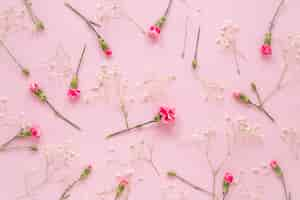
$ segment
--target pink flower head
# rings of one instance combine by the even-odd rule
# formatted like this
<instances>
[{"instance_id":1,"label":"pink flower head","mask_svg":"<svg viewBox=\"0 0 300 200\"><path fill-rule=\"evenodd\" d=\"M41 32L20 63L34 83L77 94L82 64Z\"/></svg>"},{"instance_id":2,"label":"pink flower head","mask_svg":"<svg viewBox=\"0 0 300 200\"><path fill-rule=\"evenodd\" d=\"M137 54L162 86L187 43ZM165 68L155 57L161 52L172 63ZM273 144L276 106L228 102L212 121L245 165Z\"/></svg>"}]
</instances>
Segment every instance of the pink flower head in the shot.
<instances>
[{"instance_id":1,"label":"pink flower head","mask_svg":"<svg viewBox=\"0 0 300 200\"><path fill-rule=\"evenodd\" d=\"M263 44L261 47L261 53L263 56L267 56L272 55L272 50L271 45L267 44Z\"/></svg>"},{"instance_id":2,"label":"pink flower head","mask_svg":"<svg viewBox=\"0 0 300 200\"><path fill-rule=\"evenodd\" d=\"M128 179L124 178L120 180L119 184L125 186L129 184L129 183Z\"/></svg>"},{"instance_id":3,"label":"pink flower head","mask_svg":"<svg viewBox=\"0 0 300 200\"><path fill-rule=\"evenodd\" d=\"M30 86L30 91L33 93L37 93L40 89L39 85L35 82L33 83L31 83Z\"/></svg>"},{"instance_id":4,"label":"pink flower head","mask_svg":"<svg viewBox=\"0 0 300 200\"><path fill-rule=\"evenodd\" d=\"M113 54L112 53L111 49L107 48L109 49L104 50L105 55L108 57L109 57Z\"/></svg>"},{"instance_id":5,"label":"pink flower head","mask_svg":"<svg viewBox=\"0 0 300 200\"><path fill-rule=\"evenodd\" d=\"M152 25L149 30L148 33L149 38L154 39L152 40L157 40L159 38L160 34L160 28L158 26L154 25Z\"/></svg>"},{"instance_id":6,"label":"pink flower head","mask_svg":"<svg viewBox=\"0 0 300 200\"><path fill-rule=\"evenodd\" d=\"M278 166L278 165L277 161L273 160L270 162L270 166L272 169L276 169Z\"/></svg>"},{"instance_id":7,"label":"pink flower head","mask_svg":"<svg viewBox=\"0 0 300 200\"><path fill-rule=\"evenodd\" d=\"M160 119L167 123L170 122L175 121L175 108L170 108L166 106L161 106L159 110L159 113Z\"/></svg>"},{"instance_id":8,"label":"pink flower head","mask_svg":"<svg viewBox=\"0 0 300 200\"><path fill-rule=\"evenodd\" d=\"M232 174L228 172L226 172L224 176L224 182L230 184L233 182L234 178Z\"/></svg>"},{"instance_id":9,"label":"pink flower head","mask_svg":"<svg viewBox=\"0 0 300 200\"><path fill-rule=\"evenodd\" d=\"M239 99L240 99L241 93L238 91L234 91L232 95L233 95L234 98Z\"/></svg>"},{"instance_id":10,"label":"pink flower head","mask_svg":"<svg viewBox=\"0 0 300 200\"><path fill-rule=\"evenodd\" d=\"M34 126L33 126L30 128L31 136L35 138L40 138L41 134L40 130L36 127Z\"/></svg>"},{"instance_id":11,"label":"pink flower head","mask_svg":"<svg viewBox=\"0 0 300 200\"><path fill-rule=\"evenodd\" d=\"M68 94L68 97L72 100L77 100L80 96L80 90L78 89L70 88L68 91L67 96Z\"/></svg>"}]
</instances>

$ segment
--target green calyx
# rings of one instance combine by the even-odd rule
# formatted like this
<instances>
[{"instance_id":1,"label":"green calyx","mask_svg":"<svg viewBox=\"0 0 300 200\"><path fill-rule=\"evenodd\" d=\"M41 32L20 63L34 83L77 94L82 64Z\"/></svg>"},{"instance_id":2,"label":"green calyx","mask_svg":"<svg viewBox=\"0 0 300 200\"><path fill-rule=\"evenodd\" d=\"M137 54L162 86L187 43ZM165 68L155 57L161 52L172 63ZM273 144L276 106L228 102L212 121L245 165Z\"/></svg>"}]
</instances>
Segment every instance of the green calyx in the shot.
<instances>
[{"instance_id":1,"label":"green calyx","mask_svg":"<svg viewBox=\"0 0 300 200\"><path fill-rule=\"evenodd\" d=\"M154 119L156 122L162 121L161 120L162 116L159 114L155 116Z\"/></svg>"},{"instance_id":2,"label":"green calyx","mask_svg":"<svg viewBox=\"0 0 300 200\"><path fill-rule=\"evenodd\" d=\"M38 20L35 24L37 30L39 31L43 31L45 28L45 27L42 21Z\"/></svg>"},{"instance_id":3,"label":"green calyx","mask_svg":"<svg viewBox=\"0 0 300 200\"><path fill-rule=\"evenodd\" d=\"M70 87L73 89L77 89L78 87L78 78L75 76L74 76L71 81L70 83Z\"/></svg>"},{"instance_id":4,"label":"green calyx","mask_svg":"<svg viewBox=\"0 0 300 200\"><path fill-rule=\"evenodd\" d=\"M88 167L84 169L80 176L80 180L86 179L91 173L91 169Z\"/></svg>"},{"instance_id":5,"label":"green calyx","mask_svg":"<svg viewBox=\"0 0 300 200\"><path fill-rule=\"evenodd\" d=\"M193 69L196 69L198 67L198 63L196 59L195 59L192 61L192 65Z\"/></svg>"},{"instance_id":6,"label":"green calyx","mask_svg":"<svg viewBox=\"0 0 300 200\"><path fill-rule=\"evenodd\" d=\"M106 43L104 39L100 38L99 39L99 44L102 50L104 51L108 49L109 49L109 47L107 43Z\"/></svg>"},{"instance_id":7,"label":"green calyx","mask_svg":"<svg viewBox=\"0 0 300 200\"><path fill-rule=\"evenodd\" d=\"M116 192L116 198L119 198L121 196L125 189L125 185L121 184L120 183L117 187Z\"/></svg>"},{"instance_id":8,"label":"green calyx","mask_svg":"<svg viewBox=\"0 0 300 200\"><path fill-rule=\"evenodd\" d=\"M20 131L18 136L21 137L27 137L32 136L32 135L29 129L27 128L22 128L21 131Z\"/></svg>"},{"instance_id":9,"label":"green calyx","mask_svg":"<svg viewBox=\"0 0 300 200\"><path fill-rule=\"evenodd\" d=\"M157 27L162 28L162 27L164 24L166 20L166 17L164 16L162 16L155 24Z\"/></svg>"},{"instance_id":10,"label":"green calyx","mask_svg":"<svg viewBox=\"0 0 300 200\"><path fill-rule=\"evenodd\" d=\"M223 194L227 194L229 191L230 184L224 181L223 184Z\"/></svg>"},{"instance_id":11,"label":"green calyx","mask_svg":"<svg viewBox=\"0 0 300 200\"><path fill-rule=\"evenodd\" d=\"M38 151L38 147L35 145L31 146L30 145L30 150L36 152Z\"/></svg>"},{"instance_id":12,"label":"green calyx","mask_svg":"<svg viewBox=\"0 0 300 200\"><path fill-rule=\"evenodd\" d=\"M249 98L245 95L244 94L240 94L239 98L243 103L250 104L251 102Z\"/></svg>"},{"instance_id":13,"label":"green calyx","mask_svg":"<svg viewBox=\"0 0 300 200\"><path fill-rule=\"evenodd\" d=\"M43 91L39 89L38 91L34 93L42 102L44 102L48 99L47 98Z\"/></svg>"},{"instance_id":14,"label":"green calyx","mask_svg":"<svg viewBox=\"0 0 300 200\"><path fill-rule=\"evenodd\" d=\"M30 71L26 68L22 68L22 72L27 78L30 74Z\"/></svg>"},{"instance_id":15,"label":"green calyx","mask_svg":"<svg viewBox=\"0 0 300 200\"><path fill-rule=\"evenodd\" d=\"M272 34L273 33L269 32L265 34L264 43L264 44L271 45L272 39Z\"/></svg>"},{"instance_id":16,"label":"green calyx","mask_svg":"<svg viewBox=\"0 0 300 200\"><path fill-rule=\"evenodd\" d=\"M177 176L176 172L172 171L168 171L170 172L167 172L167 176L170 177L176 177Z\"/></svg>"},{"instance_id":17,"label":"green calyx","mask_svg":"<svg viewBox=\"0 0 300 200\"><path fill-rule=\"evenodd\" d=\"M251 84L251 88L253 91L257 91L257 88L255 83L253 81Z\"/></svg>"},{"instance_id":18,"label":"green calyx","mask_svg":"<svg viewBox=\"0 0 300 200\"><path fill-rule=\"evenodd\" d=\"M283 173L280 167L278 166L273 169L276 175L280 177L283 176Z\"/></svg>"}]
</instances>

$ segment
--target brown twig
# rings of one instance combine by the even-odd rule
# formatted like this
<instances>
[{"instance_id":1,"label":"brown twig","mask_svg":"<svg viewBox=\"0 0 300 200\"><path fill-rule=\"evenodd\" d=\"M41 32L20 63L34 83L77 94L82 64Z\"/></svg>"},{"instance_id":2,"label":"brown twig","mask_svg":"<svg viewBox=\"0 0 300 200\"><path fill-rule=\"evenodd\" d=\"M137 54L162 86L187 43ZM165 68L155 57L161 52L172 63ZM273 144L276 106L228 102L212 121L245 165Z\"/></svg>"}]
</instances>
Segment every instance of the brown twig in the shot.
<instances>
[{"instance_id":1,"label":"brown twig","mask_svg":"<svg viewBox=\"0 0 300 200\"><path fill-rule=\"evenodd\" d=\"M173 0L169 0L168 6L166 10L165 11L163 16L166 17L167 17L170 11L171 6L173 2Z\"/></svg>"},{"instance_id":2,"label":"brown twig","mask_svg":"<svg viewBox=\"0 0 300 200\"><path fill-rule=\"evenodd\" d=\"M82 50L78 65L76 69L76 72L75 75L77 79L78 77L81 66L82 61L86 50L86 44L85 44Z\"/></svg>"},{"instance_id":3,"label":"brown twig","mask_svg":"<svg viewBox=\"0 0 300 200\"><path fill-rule=\"evenodd\" d=\"M232 46L233 50L233 54L236 67L237 73L239 76L240 74L240 67L238 59L238 54L236 44L236 42L234 41Z\"/></svg>"},{"instance_id":4,"label":"brown twig","mask_svg":"<svg viewBox=\"0 0 300 200\"><path fill-rule=\"evenodd\" d=\"M64 191L60 197L59 200L64 200L68 198L69 196L70 198L70 194L68 194L73 187L78 183L80 182L80 178L76 180L71 183Z\"/></svg>"},{"instance_id":5,"label":"brown twig","mask_svg":"<svg viewBox=\"0 0 300 200\"><path fill-rule=\"evenodd\" d=\"M153 160L153 153L154 149L153 145L152 147L148 145L147 147L148 147L149 154L149 158L145 158L144 160L150 164L150 165L159 177L160 175L160 173L158 169Z\"/></svg>"},{"instance_id":6,"label":"brown twig","mask_svg":"<svg viewBox=\"0 0 300 200\"><path fill-rule=\"evenodd\" d=\"M275 12L271 20L269 25L269 29L268 29L270 33L271 33L274 27L275 23L275 21L279 13L280 9L283 5L285 1L286 0L281 0L278 6L277 7Z\"/></svg>"},{"instance_id":7,"label":"brown twig","mask_svg":"<svg viewBox=\"0 0 300 200\"><path fill-rule=\"evenodd\" d=\"M196 69L198 66L198 60L197 56L198 58L198 52L199 44L201 29L199 25L197 33L197 37L195 45L194 55L193 59L192 64L193 69Z\"/></svg>"},{"instance_id":8,"label":"brown twig","mask_svg":"<svg viewBox=\"0 0 300 200\"><path fill-rule=\"evenodd\" d=\"M183 47L181 57L183 60L185 56L186 46L187 39L188 25L189 17L187 16L186 15L185 26L185 30L184 34Z\"/></svg>"},{"instance_id":9,"label":"brown twig","mask_svg":"<svg viewBox=\"0 0 300 200\"><path fill-rule=\"evenodd\" d=\"M31 1L30 3L29 0L23 0L25 6L30 18L32 22L35 26L37 29L38 30L43 30L45 29L44 25L40 19L35 15L32 9Z\"/></svg>"},{"instance_id":10,"label":"brown twig","mask_svg":"<svg viewBox=\"0 0 300 200\"><path fill-rule=\"evenodd\" d=\"M16 139L18 138L18 135L16 135L10 139L6 142L0 146L0 151L4 151L10 143L11 143Z\"/></svg>"}]
</instances>

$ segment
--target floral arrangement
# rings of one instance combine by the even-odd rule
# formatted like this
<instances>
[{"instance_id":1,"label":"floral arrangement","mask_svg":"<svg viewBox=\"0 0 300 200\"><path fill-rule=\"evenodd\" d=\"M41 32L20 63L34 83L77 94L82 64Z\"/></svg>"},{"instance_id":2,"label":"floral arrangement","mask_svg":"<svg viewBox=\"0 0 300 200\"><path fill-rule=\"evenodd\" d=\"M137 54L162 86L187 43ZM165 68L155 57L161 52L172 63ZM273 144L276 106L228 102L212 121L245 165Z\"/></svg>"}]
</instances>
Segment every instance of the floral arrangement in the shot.
<instances>
[{"instance_id":1,"label":"floral arrangement","mask_svg":"<svg viewBox=\"0 0 300 200\"><path fill-rule=\"evenodd\" d=\"M139 124L132 127L127 128L110 134L105 137L108 139L119 135L133 130L150 124L157 123L161 122L168 123L175 121L175 110L174 108L170 108L166 106L161 106L159 109L158 113L155 115L153 119Z\"/></svg>"},{"instance_id":2,"label":"floral arrangement","mask_svg":"<svg viewBox=\"0 0 300 200\"><path fill-rule=\"evenodd\" d=\"M35 96L42 102L46 104L55 114L57 116L64 121L70 125L74 128L80 131L81 129L80 127L68 119L59 112L50 102L47 97L43 90L42 90L38 84L38 83L34 83L36 82L30 84L30 89L31 93Z\"/></svg>"},{"instance_id":3,"label":"floral arrangement","mask_svg":"<svg viewBox=\"0 0 300 200\"><path fill-rule=\"evenodd\" d=\"M79 72L81 65L84 54L86 49L86 45L84 45L80 58L78 65L76 69L76 73L73 76L70 84L70 88L68 90L67 95L70 99L71 100L78 100L80 96L80 89L78 87L78 80Z\"/></svg>"},{"instance_id":4,"label":"floral arrangement","mask_svg":"<svg viewBox=\"0 0 300 200\"><path fill-rule=\"evenodd\" d=\"M27 126L23 128L18 132L18 134L13 137L6 142L0 146L0 151L4 151L14 149L27 149L31 151L38 151L38 147L36 145L26 146L16 146L10 147L11 143L19 139L32 138L36 140L40 139L41 133L40 129L36 126Z\"/></svg>"},{"instance_id":5,"label":"floral arrangement","mask_svg":"<svg viewBox=\"0 0 300 200\"><path fill-rule=\"evenodd\" d=\"M150 26L148 33L149 38L153 40L158 40L160 36L161 30L163 27L166 21L172 4L173 0L169 0L168 6L163 15L163 16L158 19L155 24Z\"/></svg>"},{"instance_id":6,"label":"floral arrangement","mask_svg":"<svg viewBox=\"0 0 300 200\"><path fill-rule=\"evenodd\" d=\"M95 28L94 25L95 23L88 19L77 10L70 5L69 3L65 3L65 6L68 8L81 18L88 26L94 33L96 36L100 47L107 57L113 56L112 55L112 51L107 43L104 39L98 32Z\"/></svg>"},{"instance_id":7,"label":"floral arrangement","mask_svg":"<svg viewBox=\"0 0 300 200\"><path fill-rule=\"evenodd\" d=\"M280 9L283 5L285 1L286 0L281 0L273 16L269 25L269 27L267 33L265 33L264 40L263 44L260 49L262 55L264 56L268 56L272 55L272 46L271 48L272 40L272 33L275 23L275 21L279 13Z\"/></svg>"}]
</instances>

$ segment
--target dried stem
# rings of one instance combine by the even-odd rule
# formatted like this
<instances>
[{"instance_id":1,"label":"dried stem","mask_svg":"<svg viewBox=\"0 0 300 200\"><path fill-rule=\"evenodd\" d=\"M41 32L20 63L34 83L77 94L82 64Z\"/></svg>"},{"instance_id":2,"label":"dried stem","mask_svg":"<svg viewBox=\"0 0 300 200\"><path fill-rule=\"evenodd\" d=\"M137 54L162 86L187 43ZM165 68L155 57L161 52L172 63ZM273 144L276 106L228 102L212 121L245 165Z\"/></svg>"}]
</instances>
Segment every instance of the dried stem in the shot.
<instances>
[{"instance_id":1,"label":"dried stem","mask_svg":"<svg viewBox=\"0 0 300 200\"><path fill-rule=\"evenodd\" d=\"M207 194L211 196L213 196L215 195L211 192L210 192L207 190L194 184L182 177L176 174L172 175L172 177L173 177L185 184L191 187L196 190Z\"/></svg>"},{"instance_id":2,"label":"dried stem","mask_svg":"<svg viewBox=\"0 0 300 200\"><path fill-rule=\"evenodd\" d=\"M2 40L0 38L0 43L7 53L12 59L17 66L21 69L22 73L28 76L30 72L29 71L28 69L27 69L22 65L20 63L10 50L8 48Z\"/></svg>"},{"instance_id":3,"label":"dried stem","mask_svg":"<svg viewBox=\"0 0 300 200\"><path fill-rule=\"evenodd\" d=\"M181 56L183 60L185 56L186 46L187 36L188 24L189 18L187 15L185 22L185 30L184 37L183 46L182 53Z\"/></svg>"},{"instance_id":4,"label":"dried stem","mask_svg":"<svg viewBox=\"0 0 300 200\"><path fill-rule=\"evenodd\" d=\"M262 112L273 122L275 122L275 119L272 117L270 113L268 113L262 105L259 105L251 102L250 104L252 105Z\"/></svg>"},{"instance_id":5,"label":"dried stem","mask_svg":"<svg viewBox=\"0 0 300 200\"><path fill-rule=\"evenodd\" d=\"M194 69L198 67L198 61L197 56L198 58L198 52L199 44L201 29L199 25L198 29L196 42L195 46L194 55L192 63L192 65Z\"/></svg>"},{"instance_id":6,"label":"dried stem","mask_svg":"<svg viewBox=\"0 0 300 200\"><path fill-rule=\"evenodd\" d=\"M290 198L291 194L289 193L288 192L287 187L284 176L283 175L280 179L283 187L286 200L290 200Z\"/></svg>"},{"instance_id":7,"label":"dried stem","mask_svg":"<svg viewBox=\"0 0 300 200\"><path fill-rule=\"evenodd\" d=\"M97 31L94 27L92 23L91 24L91 20L88 19L77 10L70 5L70 4L65 2L65 6L67 7L81 18L88 26L96 35L98 39L102 39L102 37Z\"/></svg>"},{"instance_id":8,"label":"dried stem","mask_svg":"<svg viewBox=\"0 0 300 200\"><path fill-rule=\"evenodd\" d=\"M275 21L279 13L280 9L283 5L285 1L286 0L281 0L279 5L278 5L274 14L270 22L269 29L268 28L269 32L270 33L271 33L274 27L275 23Z\"/></svg>"},{"instance_id":9,"label":"dried stem","mask_svg":"<svg viewBox=\"0 0 300 200\"><path fill-rule=\"evenodd\" d=\"M130 16L124 11L123 10L123 15L127 18L129 22L133 23L140 31L142 34L146 35L146 32L142 26L137 23L135 19Z\"/></svg>"},{"instance_id":10,"label":"dried stem","mask_svg":"<svg viewBox=\"0 0 300 200\"><path fill-rule=\"evenodd\" d=\"M86 50L86 44L85 44L82 50L78 65L76 69L76 74L75 75L78 80L78 78L79 73L81 66L81 65L83 58L84 55Z\"/></svg>"},{"instance_id":11,"label":"dried stem","mask_svg":"<svg viewBox=\"0 0 300 200\"><path fill-rule=\"evenodd\" d=\"M240 74L240 68L238 58L238 54L235 40L233 43L232 49L233 47L233 54L236 67L237 73L239 76Z\"/></svg>"},{"instance_id":12,"label":"dried stem","mask_svg":"<svg viewBox=\"0 0 300 200\"><path fill-rule=\"evenodd\" d=\"M16 139L18 138L18 135L16 135L10 139L6 142L0 146L0 151L2 151L6 150L7 146L11 143Z\"/></svg>"},{"instance_id":13,"label":"dried stem","mask_svg":"<svg viewBox=\"0 0 300 200\"><path fill-rule=\"evenodd\" d=\"M60 197L59 200L64 200L68 198L69 196L70 198L70 194L68 194L73 187L78 183L79 183L80 179L81 178L78 179L74 181L72 181L74 182L70 184L64 191Z\"/></svg>"},{"instance_id":14,"label":"dried stem","mask_svg":"<svg viewBox=\"0 0 300 200\"><path fill-rule=\"evenodd\" d=\"M134 126L132 127L127 128L113 133L106 136L106 139L109 139L115 136L120 135L122 134L130 131L144 126L150 124L157 122L156 120L151 120Z\"/></svg>"},{"instance_id":15,"label":"dried stem","mask_svg":"<svg viewBox=\"0 0 300 200\"><path fill-rule=\"evenodd\" d=\"M163 16L166 17L168 16L171 6L173 2L173 0L169 0L168 6L166 10L165 11Z\"/></svg>"},{"instance_id":16,"label":"dried stem","mask_svg":"<svg viewBox=\"0 0 300 200\"><path fill-rule=\"evenodd\" d=\"M23 150L34 151L32 152L38 151L38 148L35 146L13 146L11 147L7 147L3 149L0 149L0 151L12 151L19 150Z\"/></svg>"},{"instance_id":17,"label":"dried stem","mask_svg":"<svg viewBox=\"0 0 300 200\"><path fill-rule=\"evenodd\" d=\"M147 161L149 163L159 177L160 175L160 173L158 169L153 160L153 154L154 148L148 145L148 148L150 156L149 156L150 158L144 160Z\"/></svg>"},{"instance_id":18,"label":"dried stem","mask_svg":"<svg viewBox=\"0 0 300 200\"><path fill-rule=\"evenodd\" d=\"M120 98L120 104L121 112L122 112L126 127L127 128L129 128L128 116L128 112L127 112L124 100L121 96Z\"/></svg>"},{"instance_id":19,"label":"dried stem","mask_svg":"<svg viewBox=\"0 0 300 200\"><path fill-rule=\"evenodd\" d=\"M32 22L36 27L39 30L44 30L44 26L42 22L34 13L32 9L31 1L30 3L29 0L23 0L25 6L30 18Z\"/></svg>"},{"instance_id":20,"label":"dried stem","mask_svg":"<svg viewBox=\"0 0 300 200\"><path fill-rule=\"evenodd\" d=\"M262 106L263 105L261 97L261 95L260 95L256 85L253 81L251 84L251 87L256 96L257 100L259 105Z\"/></svg>"},{"instance_id":21,"label":"dried stem","mask_svg":"<svg viewBox=\"0 0 300 200\"><path fill-rule=\"evenodd\" d=\"M61 119L63 120L74 128L80 131L81 131L81 128L77 125L68 119L59 112L52 104L53 103L51 103L47 100L45 100L45 102L55 114L57 116Z\"/></svg>"}]
</instances>

